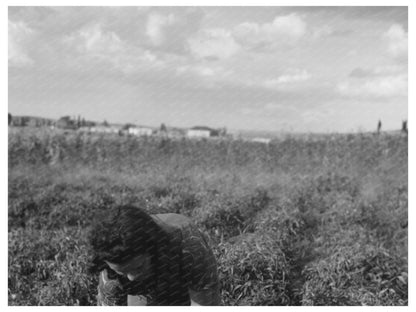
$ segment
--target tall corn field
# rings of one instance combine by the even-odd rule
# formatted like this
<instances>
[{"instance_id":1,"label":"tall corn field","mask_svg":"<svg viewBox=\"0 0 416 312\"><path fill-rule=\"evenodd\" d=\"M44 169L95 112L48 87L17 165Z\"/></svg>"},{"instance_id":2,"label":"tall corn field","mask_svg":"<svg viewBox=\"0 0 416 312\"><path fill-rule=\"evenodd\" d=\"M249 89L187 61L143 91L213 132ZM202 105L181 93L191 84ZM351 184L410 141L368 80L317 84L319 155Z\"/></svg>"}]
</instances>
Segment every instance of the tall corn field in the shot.
<instances>
[{"instance_id":1,"label":"tall corn field","mask_svg":"<svg viewBox=\"0 0 416 312\"><path fill-rule=\"evenodd\" d=\"M9 128L8 155L8 265L8 291L9 305L95 305L97 278L86 273L90 252L86 238L90 223L97 211L107 209L113 205L131 203L139 205L151 213L175 212L189 216L207 233L218 260L223 304L228 305L408 305L407 261L408 179L408 149L407 136L394 133L286 137L267 144L237 140L201 140L149 138L93 134L29 128Z\"/></svg>"}]
</instances>

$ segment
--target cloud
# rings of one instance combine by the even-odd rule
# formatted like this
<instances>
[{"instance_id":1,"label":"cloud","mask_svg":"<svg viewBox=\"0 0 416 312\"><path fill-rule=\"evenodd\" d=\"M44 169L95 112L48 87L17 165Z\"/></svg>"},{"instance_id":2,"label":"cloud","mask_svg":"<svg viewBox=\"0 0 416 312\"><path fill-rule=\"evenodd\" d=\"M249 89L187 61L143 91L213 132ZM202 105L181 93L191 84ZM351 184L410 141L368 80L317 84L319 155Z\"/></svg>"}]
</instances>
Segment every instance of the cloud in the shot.
<instances>
[{"instance_id":1,"label":"cloud","mask_svg":"<svg viewBox=\"0 0 416 312\"><path fill-rule=\"evenodd\" d=\"M334 29L332 28L328 25L323 25L325 26L319 27L314 29L312 33L312 38L317 39L319 39L330 36L334 34Z\"/></svg>"},{"instance_id":2,"label":"cloud","mask_svg":"<svg viewBox=\"0 0 416 312\"><path fill-rule=\"evenodd\" d=\"M174 80L176 84L180 84L182 86L188 86L195 89L202 90L220 89L223 90L228 86L235 83L234 78L234 73L232 70L224 68L221 64L208 61L204 61L196 60L198 61L190 64L188 59L178 66L172 63L171 64L172 68L175 68L175 72L169 78Z\"/></svg>"},{"instance_id":3,"label":"cloud","mask_svg":"<svg viewBox=\"0 0 416 312\"><path fill-rule=\"evenodd\" d=\"M326 38L331 37L344 37L352 34L352 30L344 29L337 29L328 25L323 25L325 26L319 26L312 29L310 33L311 33L311 38L317 40Z\"/></svg>"},{"instance_id":4,"label":"cloud","mask_svg":"<svg viewBox=\"0 0 416 312\"><path fill-rule=\"evenodd\" d=\"M339 94L348 97L386 97L407 96L408 86L408 79L407 74L399 74L395 75L383 75L370 77L366 76L358 79L352 79L342 82L337 85L337 90Z\"/></svg>"},{"instance_id":5,"label":"cloud","mask_svg":"<svg viewBox=\"0 0 416 312\"><path fill-rule=\"evenodd\" d=\"M383 35L386 39L388 43L388 51L393 58L402 59L407 59L408 53L408 35L401 24L393 24Z\"/></svg>"},{"instance_id":6,"label":"cloud","mask_svg":"<svg viewBox=\"0 0 416 312\"><path fill-rule=\"evenodd\" d=\"M270 26L264 25L265 28L269 33L283 35L287 35L294 38L298 38L302 37L305 33L306 29L306 25L302 18L296 14L291 14L289 15L276 17Z\"/></svg>"},{"instance_id":7,"label":"cloud","mask_svg":"<svg viewBox=\"0 0 416 312\"><path fill-rule=\"evenodd\" d=\"M197 36L193 37L188 40L188 46L189 50L194 57L202 59L225 59L229 58L234 55L240 50L240 46L238 44L234 39L231 33L223 29L218 28L214 29L207 29L202 31L197 34Z\"/></svg>"},{"instance_id":8,"label":"cloud","mask_svg":"<svg viewBox=\"0 0 416 312\"><path fill-rule=\"evenodd\" d=\"M264 82L264 86L267 88L272 88L270 89L278 88L285 85L293 84L303 82L309 80L311 77L311 75L307 70L303 69L304 70L298 69L290 69L285 73L273 79L269 79Z\"/></svg>"},{"instance_id":9,"label":"cloud","mask_svg":"<svg viewBox=\"0 0 416 312\"><path fill-rule=\"evenodd\" d=\"M205 87L213 87L217 85L217 83L228 83L232 82L234 78L232 70L227 70L223 67L219 65L210 63L208 64L185 64L176 68L176 75L180 77L189 79L196 83L195 79L199 79Z\"/></svg>"},{"instance_id":10,"label":"cloud","mask_svg":"<svg viewBox=\"0 0 416 312\"><path fill-rule=\"evenodd\" d=\"M238 42L245 47L257 49L268 48L277 44L288 44L295 42L306 34L306 24L302 18L295 13L282 16L278 16L270 23L264 23L262 24L247 22L240 24L234 28L233 34Z\"/></svg>"},{"instance_id":11,"label":"cloud","mask_svg":"<svg viewBox=\"0 0 416 312\"><path fill-rule=\"evenodd\" d=\"M100 63L111 64L115 69L120 70L125 73L133 73L144 69L159 68L163 66L163 62L154 54L150 51L130 44L120 39L118 35L111 31L105 31L100 24L94 24L83 28L73 33L68 36L64 37L63 42L67 47L71 48L86 62L90 65L90 59Z\"/></svg>"},{"instance_id":12,"label":"cloud","mask_svg":"<svg viewBox=\"0 0 416 312\"><path fill-rule=\"evenodd\" d=\"M181 75L182 74L189 74L189 73L204 77L213 77L217 71L211 67L207 66L199 65L190 66L192 65L183 65L185 66L181 66L176 69L177 74Z\"/></svg>"},{"instance_id":13,"label":"cloud","mask_svg":"<svg viewBox=\"0 0 416 312\"><path fill-rule=\"evenodd\" d=\"M100 24L93 24L79 30L64 38L63 40L65 44L76 49L79 53L84 54L97 54L95 55L117 53L122 52L125 47L123 43L119 37L113 32L105 32Z\"/></svg>"},{"instance_id":14,"label":"cloud","mask_svg":"<svg viewBox=\"0 0 416 312\"><path fill-rule=\"evenodd\" d=\"M159 51L166 54L171 54L184 55L189 52L187 43L188 39L194 36L199 31L201 22L203 18L203 10L196 8L167 8L152 8L145 21L145 25L139 29L143 28L144 40L138 40L138 37L132 39L137 44L150 49Z\"/></svg>"},{"instance_id":15,"label":"cloud","mask_svg":"<svg viewBox=\"0 0 416 312\"><path fill-rule=\"evenodd\" d=\"M407 96L408 88L408 79L407 66L400 64L393 65L385 65L366 68L358 67L353 69L346 80L338 84L336 88L339 94L348 97L370 97L377 98L384 97Z\"/></svg>"},{"instance_id":16,"label":"cloud","mask_svg":"<svg viewBox=\"0 0 416 312\"><path fill-rule=\"evenodd\" d=\"M168 27L175 24L177 21L173 14L164 15L156 13L151 13L148 18L146 26L146 34L151 41L153 45L158 46L165 42L165 35L164 30Z\"/></svg>"},{"instance_id":17,"label":"cloud","mask_svg":"<svg viewBox=\"0 0 416 312\"><path fill-rule=\"evenodd\" d=\"M399 65L385 65L381 66L377 66L372 68L366 68L358 67L352 70L350 74L349 73L349 77L354 78L358 78L377 77L382 76L395 75L406 74L407 70L407 66Z\"/></svg>"},{"instance_id":18,"label":"cloud","mask_svg":"<svg viewBox=\"0 0 416 312\"><path fill-rule=\"evenodd\" d=\"M35 62L28 54L27 49L35 32L30 28L23 22L13 22L9 20L8 23L8 61L9 65L19 67L31 65Z\"/></svg>"}]
</instances>

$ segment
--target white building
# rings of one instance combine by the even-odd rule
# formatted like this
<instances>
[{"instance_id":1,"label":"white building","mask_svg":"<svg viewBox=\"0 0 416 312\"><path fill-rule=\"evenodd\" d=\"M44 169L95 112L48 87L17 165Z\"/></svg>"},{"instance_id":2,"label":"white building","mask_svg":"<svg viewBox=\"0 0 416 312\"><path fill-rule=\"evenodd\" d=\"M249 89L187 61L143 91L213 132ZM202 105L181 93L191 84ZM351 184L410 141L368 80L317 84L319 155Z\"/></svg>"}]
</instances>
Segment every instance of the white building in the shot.
<instances>
[{"instance_id":1,"label":"white building","mask_svg":"<svg viewBox=\"0 0 416 312\"><path fill-rule=\"evenodd\" d=\"M139 136L151 136L153 133L153 129L149 128L141 127L130 127L128 130L128 134Z\"/></svg>"},{"instance_id":2,"label":"white building","mask_svg":"<svg viewBox=\"0 0 416 312\"><path fill-rule=\"evenodd\" d=\"M204 137L206 138L211 136L211 132L208 130L201 130L189 129L187 132L187 136L190 137Z\"/></svg>"},{"instance_id":3,"label":"white building","mask_svg":"<svg viewBox=\"0 0 416 312\"><path fill-rule=\"evenodd\" d=\"M253 138L252 140L253 142L257 142L267 144L269 144L271 140L270 138Z\"/></svg>"},{"instance_id":4,"label":"white building","mask_svg":"<svg viewBox=\"0 0 416 312\"><path fill-rule=\"evenodd\" d=\"M119 133L120 129L121 128L113 127L100 126L97 126L89 128L90 130L90 132L101 133Z\"/></svg>"},{"instance_id":5,"label":"white building","mask_svg":"<svg viewBox=\"0 0 416 312\"><path fill-rule=\"evenodd\" d=\"M215 136L219 136L219 132L218 130L203 126L197 126L187 130L187 135L188 137L199 138L206 138Z\"/></svg>"}]
</instances>

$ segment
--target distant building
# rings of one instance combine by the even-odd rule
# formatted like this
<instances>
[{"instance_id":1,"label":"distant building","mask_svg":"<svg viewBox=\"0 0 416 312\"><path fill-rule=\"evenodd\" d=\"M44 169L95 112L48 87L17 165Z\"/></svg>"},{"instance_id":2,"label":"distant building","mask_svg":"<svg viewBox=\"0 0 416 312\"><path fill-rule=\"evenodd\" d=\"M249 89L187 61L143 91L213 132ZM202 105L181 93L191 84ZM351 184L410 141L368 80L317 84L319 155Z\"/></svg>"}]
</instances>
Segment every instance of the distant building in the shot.
<instances>
[{"instance_id":1,"label":"distant building","mask_svg":"<svg viewBox=\"0 0 416 312\"><path fill-rule=\"evenodd\" d=\"M272 141L271 140L270 138L253 138L252 140L253 142L257 142L261 143L268 144Z\"/></svg>"},{"instance_id":2,"label":"distant building","mask_svg":"<svg viewBox=\"0 0 416 312\"><path fill-rule=\"evenodd\" d=\"M171 138L176 139L185 137L187 134L187 130L185 129L175 127L167 126L163 123L160 128L156 129L153 131L153 135L164 138Z\"/></svg>"},{"instance_id":3,"label":"distant building","mask_svg":"<svg viewBox=\"0 0 416 312\"><path fill-rule=\"evenodd\" d=\"M91 132L91 127L84 126L80 126L82 127L78 128L78 131L83 132Z\"/></svg>"},{"instance_id":4,"label":"distant building","mask_svg":"<svg viewBox=\"0 0 416 312\"><path fill-rule=\"evenodd\" d=\"M203 126L197 126L190 129L188 129L187 134L188 137L203 138L219 136L219 132L218 130Z\"/></svg>"},{"instance_id":5,"label":"distant building","mask_svg":"<svg viewBox=\"0 0 416 312\"><path fill-rule=\"evenodd\" d=\"M128 134L132 135L141 136L151 136L153 133L153 129L145 127L131 127L129 128L128 129Z\"/></svg>"},{"instance_id":6,"label":"distant building","mask_svg":"<svg viewBox=\"0 0 416 312\"><path fill-rule=\"evenodd\" d=\"M118 134L122 131L122 127L121 126L117 126L109 125L108 126L102 125L97 125L93 127L89 127L89 131L95 133L113 133ZM85 129L84 127L83 129Z\"/></svg>"}]
</instances>

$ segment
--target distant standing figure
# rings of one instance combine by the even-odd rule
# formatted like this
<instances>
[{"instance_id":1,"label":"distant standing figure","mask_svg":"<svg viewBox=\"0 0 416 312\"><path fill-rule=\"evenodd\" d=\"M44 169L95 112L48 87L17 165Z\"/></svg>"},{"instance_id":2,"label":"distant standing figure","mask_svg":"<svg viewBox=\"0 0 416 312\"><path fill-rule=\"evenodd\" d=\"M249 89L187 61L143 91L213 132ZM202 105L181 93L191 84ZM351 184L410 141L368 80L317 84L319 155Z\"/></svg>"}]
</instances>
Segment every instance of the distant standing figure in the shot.
<instances>
[{"instance_id":1,"label":"distant standing figure","mask_svg":"<svg viewBox=\"0 0 416 312\"><path fill-rule=\"evenodd\" d=\"M380 133L382 125L381 120L379 120L378 123L377 129L377 133Z\"/></svg>"},{"instance_id":2,"label":"distant standing figure","mask_svg":"<svg viewBox=\"0 0 416 312\"><path fill-rule=\"evenodd\" d=\"M164 305L220 305L221 302L216 260L205 235L199 231L190 219L182 215L172 213L151 215L136 206L128 205L115 207L97 217L93 225L90 237L94 257L90 271L99 274L99 280L97 300L97 305Z\"/></svg>"},{"instance_id":3,"label":"distant standing figure","mask_svg":"<svg viewBox=\"0 0 416 312\"><path fill-rule=\"evenodd\" d=\"M407 120L406 120L402 122L402 132L407 134L408 132L407 124Z\"/></svg>"}]
</instances>

